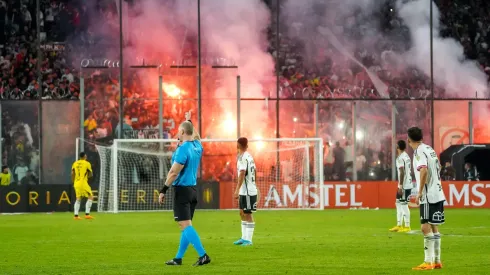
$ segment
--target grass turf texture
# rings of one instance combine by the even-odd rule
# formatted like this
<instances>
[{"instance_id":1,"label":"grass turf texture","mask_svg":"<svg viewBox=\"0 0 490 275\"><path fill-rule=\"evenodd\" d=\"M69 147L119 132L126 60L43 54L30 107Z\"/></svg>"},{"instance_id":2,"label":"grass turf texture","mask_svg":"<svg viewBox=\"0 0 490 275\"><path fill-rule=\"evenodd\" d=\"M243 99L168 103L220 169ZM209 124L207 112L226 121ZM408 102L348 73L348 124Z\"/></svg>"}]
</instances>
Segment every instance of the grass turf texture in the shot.
<instances>
[{"instance_id":1,"label":"grass turf texture","mask_svg":"<svg viewBox=\"0 0 490 275\"><path fill-rule=\"evenodd\" d=\"M198 259L195 250L190 246L185 257L183 266L165 266L164 261L173 258L177 250L180 233L170 212L146 213L94 214L96 220L74 221L70 213L7 215L0 215L0 274L228 274L242 272L249 274L410 274L418 272L427 272L441 274L490 274L490 210L446 210L447 224L442 227L442 254L444 269L431 271L411 271L411 267L423 263L423 240L419 231L413 234L399 233L389 233L388 229L394 225L396 210L362 211L336 210L316 211L261 211L256 214L256 229L253 247L238 247L231 244L241 235L239 217L237 211L201 211L196 213L194 224L212 260L210 265L199 267L190 266ZM419 230L418 209L412 209L412 230Z\"/></svg>"}]
</instances>

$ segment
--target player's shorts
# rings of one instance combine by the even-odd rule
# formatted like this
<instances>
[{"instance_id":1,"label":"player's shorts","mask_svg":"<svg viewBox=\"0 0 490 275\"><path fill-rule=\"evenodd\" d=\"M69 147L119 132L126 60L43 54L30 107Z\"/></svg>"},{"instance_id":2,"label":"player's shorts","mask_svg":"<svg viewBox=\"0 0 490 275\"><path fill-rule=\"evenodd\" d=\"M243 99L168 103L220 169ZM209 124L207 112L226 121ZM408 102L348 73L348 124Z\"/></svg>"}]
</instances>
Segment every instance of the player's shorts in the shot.
<instances>
[{"instance_id":1,"label":"player's shorts","mask_svg":"<svg viewBox=\"0 0 490 275\"><path fill-rule=\"evenodd\" d=\"M93 195L92 192L91 188L87 182L82 182L84 183L75 183L74 186L75 191L76 195L77 198L84 197L89 197Z\"/></svg>"},{"instance_id":2,"label":"player's shorts","mask_svg":"<svg viewBox=\"0 0 490 275\"><path fill-rule=\"evenodd\" d=\"M433 203L434 204L428 203L420 204L420 217L421 224L425 224L428 223L434 225L440 225L445 223L444 208L444 201L439 201L441 202Z\"/></svg>"},{"instance_id":3,"label":"player's shorts","mask_svg":"<svg viewBox=\"0 0 490 275\"><path fill-rule=\"evenodd\" d=\"M257 196L255 195L251 196L247 195L240 195L239 198L239 208L245 213L250 214L257 211Z\"/></svg>"},{"instance_id":4,"label":"player's shorts","mask_svg":"<svg viewBox=\"0 0 490 275\"><path fill-rule=\"evenodd\" d=\"M194 215L195 210L197 203L197 186L173 186L174 194L173 207L174 217L175 221L179 221L192 220Z\"/></svg>"},{"instance_id":5,"label":"player's shorts","mask_svg":"<svg viewBox=\"0 0 490 275\"><path fill-rule=\"evenodd\" d=\"M401 203L408 203L411 195L411 189L404 189L401 195L398 191L397 189L396 196L396 200Z\"/></svg>"}]
</instances>

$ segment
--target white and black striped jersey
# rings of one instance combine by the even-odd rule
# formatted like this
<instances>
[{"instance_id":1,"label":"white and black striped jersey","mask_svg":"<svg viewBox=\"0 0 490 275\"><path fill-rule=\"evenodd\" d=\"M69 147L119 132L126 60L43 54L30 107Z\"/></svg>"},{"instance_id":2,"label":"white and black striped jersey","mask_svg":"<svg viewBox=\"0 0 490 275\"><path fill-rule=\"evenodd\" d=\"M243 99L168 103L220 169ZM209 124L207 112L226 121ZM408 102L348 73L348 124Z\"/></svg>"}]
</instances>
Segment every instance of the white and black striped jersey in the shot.
<instances>
[{"instance_id":1,"label":"white and black striped jersey","mask_svg":"<svg viewBox=\"0 0 490 275\"><path fill-rule=\"evenodd\" d=\"M433 148L427 145L422 143L417 148L414 152L413 162L414 166L414 171L416 180L419 187L421 183L420 174L420 170L425 167L427 168L427 181L422 192L420 203L422 204L427 203L433 204L442 201L446 200L442 187L440 176L441 165L438 158L436 153Z\"/></svg>"},{"instance_id":2,"label":"white and black striped jersey","mask_svg":"<svg viewBox=\"0 0 490 275\"><path fill-rule=\"evenodd\" d=\"M246 195L253 196L257 195L256 176L256 169L254 160L250 153L245 152L238 157L237 163L238 175L240 174L240 171L245 171L244 181L239 191L239 195Z\"/></svg>"},{"instance_id":3,"label":"white and black striped jersey","mask_svg":"<svg viewBox=\"0 0 490 275\"><path fill-rule=\"evenodd\" d=\"M406 152L402 152L397 158L396 160L396 164L398 175L398 179L400 179L400 168L404 168L404 178L398 181L402 183L402 188L405 190L411 189L413 188L413 184L411 174L411 160L409 156Z\"/></svg>"}]
</instances>

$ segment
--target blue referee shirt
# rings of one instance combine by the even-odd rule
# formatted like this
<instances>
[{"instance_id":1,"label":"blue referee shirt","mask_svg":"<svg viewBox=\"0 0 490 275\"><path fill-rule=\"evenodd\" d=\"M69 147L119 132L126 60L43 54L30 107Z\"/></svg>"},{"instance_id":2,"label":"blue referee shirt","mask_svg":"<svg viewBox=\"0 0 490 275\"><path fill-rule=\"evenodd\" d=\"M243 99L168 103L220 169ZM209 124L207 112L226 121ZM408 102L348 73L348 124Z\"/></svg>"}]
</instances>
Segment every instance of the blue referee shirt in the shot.
<instances>
[{"instance_id":1,"label":"blue referee shirt","mask_svg":"<svg viewBox=\"0 0 490 275\"><path fill-rule=\"evenodd\" d=\"M174 162L176 162L184 166L172 185L175 186L195 186L197 182L197 172L203 152L203 148L201 142L197 140L193 141L187 141L177 148L175 152L172 157L172 166Z\"/></svg>"}]
</instances>

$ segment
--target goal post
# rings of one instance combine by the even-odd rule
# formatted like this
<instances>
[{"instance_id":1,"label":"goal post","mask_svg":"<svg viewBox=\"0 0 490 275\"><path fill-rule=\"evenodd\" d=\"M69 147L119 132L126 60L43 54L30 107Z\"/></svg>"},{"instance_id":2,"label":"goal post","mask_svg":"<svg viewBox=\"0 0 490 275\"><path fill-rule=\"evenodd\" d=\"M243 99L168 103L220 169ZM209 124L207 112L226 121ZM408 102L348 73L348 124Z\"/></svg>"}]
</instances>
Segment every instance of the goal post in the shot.
<instances>
[{"instance_id":1,"label":"goal post","mask_svg":"<svg viewBox=\"0 0 490 275\"><path fill-rule=\"evenodd\" d=\"M93 149L91 162L97 154L99 159L98 186L98 211L115 213L125 211L152 211L171 210L173 199L169 192L163 205L158 205L158 194L171 167L171 157L177 146L177 140L171 139L115 139L111 147L92 143L84 147ZM259 190L258 209L324 209L325 201L323 166L323 140L319 138L281 138L279 139L249 139L249 151L256 162L256 183ZM237 154L236 139L202 139L204 151L201 163L199 168L202 173L202 182L218 181L220 186L220 198L214 197L213 199L227 202L222 205L229 205L220 209L238 209L238 204L233 198L232 190L236 187L237 172L236 161ZM91 141L82 141L87 144Z\"/></svg>"}]
</instances>

